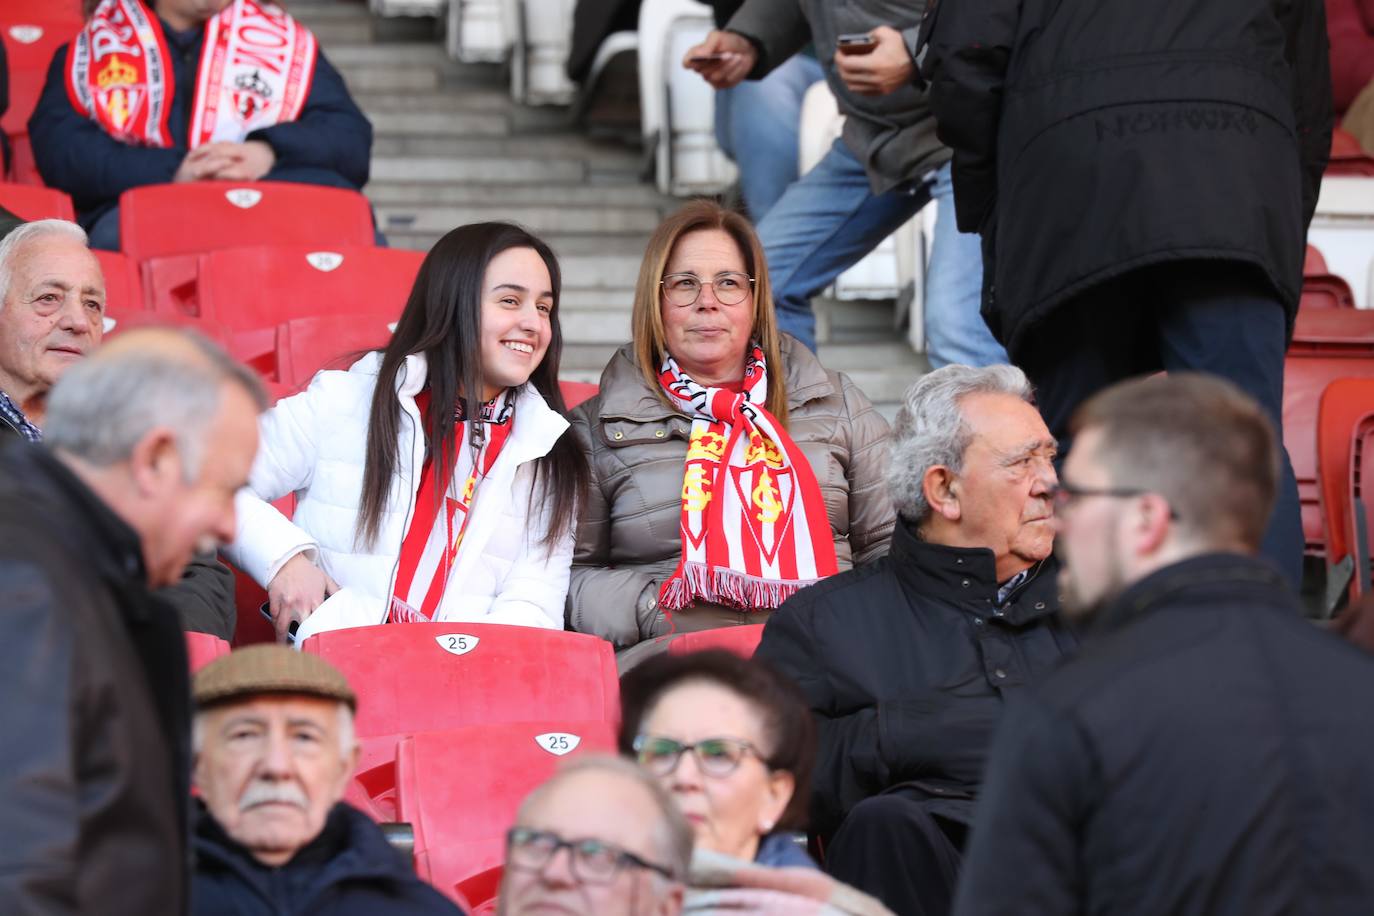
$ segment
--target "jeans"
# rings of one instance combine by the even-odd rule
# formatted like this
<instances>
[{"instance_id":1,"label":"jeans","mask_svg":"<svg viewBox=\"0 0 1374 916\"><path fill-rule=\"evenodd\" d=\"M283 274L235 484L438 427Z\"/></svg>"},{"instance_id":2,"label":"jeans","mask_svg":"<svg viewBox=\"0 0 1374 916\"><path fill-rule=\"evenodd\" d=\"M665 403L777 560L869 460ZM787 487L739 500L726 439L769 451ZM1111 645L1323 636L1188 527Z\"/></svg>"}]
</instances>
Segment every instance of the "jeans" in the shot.
<instances>
[{"instance_id":1,"label":"jeans","mask_svg":"<svg viewBox=\"0 0 1374 916\"><path fill-rule=\"evenodd\" d=\"M809 300L934 199L939 210L926 286L925 323L929 359L934 367L956 362L977 366L1007 362L1007 356L981 318L982 262L979 236L957 232L949 163L912 188L873 194L863 167L840 138L814 168L791 186L757 227L768 262L780 328L815 350L815 319Z\"/></svg>"},{"instance_id":2,"label":"jeans","mask_svg":"<svg viewBox=\"0 0 1374 916\"><path fill-rule=\"evenodd\" d=\"M325 169L294 167L283 167L272 171L263 177L263 181L282 181L335 187L351 190L357 190L335 173ZM89 244L91 248L110 251L120 251L120 211L117 205L103 212L88 228ZM379 228L375 228L375 218L374 214L374 243L380 247L387 247L387 241ZM254 240L246 239L243 244L252 244Z\"/></svg>"},{"instance_id":3,"label":"jeans","mask_svg":"<svg viewBox=\"0 0 1374 916\"><path fill-rule=\"evenodd\" d=\"M741 190L748 213L757 224L799 176L799 128L803 99L809 87L825 77L819 62L809 55L798 53L758 81L748 80L732 88L715 93L715 133L718 144L739 168Z\"/></svg>"},{"instance_id":4,"label":"jeans","mask_svg":"<svg viewBox=\"0 0 1374 916\"><path fill-rule=\"evenodd\" d=\"M1034 328L1019 361L1035 387L1038 405L1049 429L1060 441L1062 455L1068 453L1068 422L1080 403L1116 381L1161 370L1205 372L1231 381L1256 400L1273 421L1280 443L1280 473L1277 499L1261 549L1296 589L1300 588L1304 542L1297 482L1286 450L1281 446L1286 313L1276 294L1257 270L1241 263L1179 261L1134 270L1092 288L1057 308L1044 322Z\"/></svg>"}]
</instances>

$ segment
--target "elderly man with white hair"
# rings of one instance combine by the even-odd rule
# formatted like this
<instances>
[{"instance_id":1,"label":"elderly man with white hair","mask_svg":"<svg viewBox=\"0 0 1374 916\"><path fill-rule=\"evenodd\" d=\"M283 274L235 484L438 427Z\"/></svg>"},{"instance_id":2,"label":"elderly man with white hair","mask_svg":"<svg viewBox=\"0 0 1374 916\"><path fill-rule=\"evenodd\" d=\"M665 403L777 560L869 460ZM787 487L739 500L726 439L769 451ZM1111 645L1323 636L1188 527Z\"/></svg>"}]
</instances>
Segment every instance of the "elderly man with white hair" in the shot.
<instances>
[{"instance_id":1,"label":"elderly man with white hair","mask_svg":"<svg viewBox=\"0 0 1374 916\"><path fill-rule=\"evenodd\" d=\"M894 423L888 481L898 516L888 556L800 591L768 621L757 655L797 681L819 724L819 745L813 785L812 827L826 838L826 866L834 877L876 896L894 912L924 916L948 913L988 746L1005 704L1050 670L1077 639L1057 621L1058 598L1052 549L1056 446L1032 402L1030 386L1021 370L1005 365L977 369L955 364L932 372L911 386Z\"/></svg>"},{"instance_id":2,"label":"elderly man with white hair","mask_svg":"<svg viewBox=\"0 0 1374 916\"><path fill-rule=\"evenodd\" d=\"M21 224L0 238L0 446L11 440L41 442L48 394L63 373L97 348L102 341L105 285L100 264L88 249L86 232L73 222L51 219ZM236 619L233 576L210 552L194 558L179 581L160 591L160 596L176 610L185 629L231 639Z\"/></svg>"},{"instance_id":3,"label":"elderly man with white hair","mask_svg":"<svg viewBox=\"0 0 1374 916\"><path fill-rule=\"evenodd\" d=\"M242 648L209 664L196 675L193 688L197 711L193 724L194 782L202 798L195 831L196 870L193 882L192 911L196 916L234 916L246 913L290 913L299 916L448 916L459 912L457 907L420 879L369 818L341 800L359 757L352 724L357 698L342 674L322 658L272 644Z\"/></svg>"}]
</instances>

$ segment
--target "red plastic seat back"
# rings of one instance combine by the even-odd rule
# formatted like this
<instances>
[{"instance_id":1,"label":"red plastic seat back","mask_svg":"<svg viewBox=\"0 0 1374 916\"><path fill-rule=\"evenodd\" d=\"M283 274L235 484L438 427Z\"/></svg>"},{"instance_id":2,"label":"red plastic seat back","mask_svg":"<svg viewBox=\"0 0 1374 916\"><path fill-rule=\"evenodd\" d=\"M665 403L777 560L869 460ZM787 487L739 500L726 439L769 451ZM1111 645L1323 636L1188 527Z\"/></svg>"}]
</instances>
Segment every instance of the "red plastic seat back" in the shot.
<instances>
[{"instance_id":1,"label":"red plastic seat back","mask_svg":"<svg viewBox=\"0 0 1374 916\"><path fill-rule=\"evenodd\" d=\"M318 654L340 669L358 693L356 733L364 747L359 773L393 759L396 741L407 735L476 725L555 718L573 721L619 721L619 683L612 645L595 636L530 627L453 622L351 628L321 633L306 640L301 650Z\"/></svg>"},{"instance_id":2,"label":"red plastic seat back","mask_svg":"<svg viewBox=\"0 0 1374 916\"><path fill-rule=\"evenodd\" d=\"M560 380L559 387L564 399L566 408L571 410L597 394L600 390L596 384L584 382Z\"/></svg>"},{"instance_id":3,"label":"red plastic seat back","mask_svg":"<svg viewBox=\"0 0 1374 916\"><path fill-rule=\"evenodd\" d=\"M1319 249L1309 243L1306 247L1303 274L1304 278L1312 276L1321 276L1329 273L1324 257Z\"/></svg>"},{"instance_id":4,"label":"red plastic seat back","mask_svg":"<svg viewBox=\"0 0 1374 916\"><path fill-rule=\"evenodd\" d=\"M1329 164L1325 173L1333 175L1374 176L1374 159L1360 144L1357 138L1349 132L1337 127L1333 131Z\"/></svg>"},{"instance_id":5,"label":"red plastic seat back","mask_svg":"<svg viewBox=\"0 0 1374 916\"><path fill-rule=\"evenodd\" d=\"M211 634L191 632L185 634L190 671L193 674L217 658L230 652L230 644L226 641Z\"/></svg>"},{"instance_id":6,"label":"red plastic seat back","mask_svg":"<svg viewBox=\"0 0 1374 916\"><path fill-rule=\"evenodd\" d=\"M1365 459L1374 460L1374 456L1366 448L1371 431L1369 423L1374 417L1374 378L1341 378L1333 381L1326 387L1319 400L1317 451L1320 505L1329 567L1362 548L1367 552L1368 545L1358 545L1355 506L1357 499L1366 502L1366 518L1374 522L1374 486L1364 484L1361 464ZM1352 581L1350 592L1351 601L1361 594L1360 576L1356 575Z\"/></svg>"},{"instance_id":7,"label":"red plastic seat back","mask_svg":"<svg viewBox=\"0 0 1374 916\"><path fill-rule=\"evenodd\" d=\"M1360 310L1352 308L1300 310L1296 318L1289 354L1346 356L1355 357L1374 356L1374 310Z\"/></svg>"},{"instance_id":8,"label":"red plastic seat back","mask_svg":"<svg viewBox=\"0 0 1374 916\"><path fill-rule=\"evenodd\" d=\"M252 361L267 376L286 383L290 374L278 366L278 326L298 319L367 316L352 333L343 320L302 327L286 345L303 358L302 372L318 356L336 357L344 352L384 345L391 335L387 325L399 320L424 256L419 252L362 246L285 245L269 247L231 248L202 254L198 260L195 297L198 313L236 332L235 356ZM337 343L342 347L336 352L326 352Z\"/></svg>"},{"instance_id":9,"label":"red plastic seat back","mask_svg":"<svg viewBox=\"0 0 1374 916\"><path fill-rule=\"evenodd\" d=\"M307 386L314 374L324 369L346 369L353 359L365 351L383 349L391 338L391 329L381 316L370 315L330 315L297 319L279 324L275 331L274 375L288 391L297 391Z\"/></svg>"},{"instance_id":10,"label":"red plastic seat back","mask_svg":"<svg viewBox=\"0 0 1374 916\"><path fill-rule=\"evenodd\" d=\"M77 0L7 0L0 8L0 39L4 42L9 74L9 106L0 122L0 127L10 139L18 166L22 146L26 161L23 167L14 169L15 180L36 184L36 170L32 168L27 131L27 123L40 97L56 49L71 40L82 28L83 20Z\"/></svg>"},{"instance_id":11,"label":"red plastic seat back","mask_svg":"<svg viewBox=\"0 0 1374 916\"><path fill-rule=\"evenodd\" d=\"M713 629L680 634L671 638L668 647L669 654L679 655L707 649L722 649L730 651L747 658L752 657L762 637L764 624L720 627Z\"/></svg>"},{"instance_id":12,"label":"red plastic seat back","mask_svg":"<svg viewBox=\"0 0 1374 916\"><path fill-rule=\"evenodd\" d=\"M1345 377L1374 378L1374 357L1355 351L1327 353L1301 353L1295 348L1286 360L1283 411L1283 439L1297 478L1307 554L1318 556L1326 555L1317 478L1317 423L1319 400L1327 385L1335 379Z\"/></svg>"},{"instance_id":13,"label":"red plastic seat back","mask_svg":"<svg viewBox=\"0 0 1374 916\"><path fill-rule=\"evenodd\" d=\"M396 751L398 817L414 827L417 869L439 889L450 893L479 875L503 864L505 832L513 825L519 805L531 791L552 776L562 759L586 753L615 753L614 727L607 722L555 718L523 723L488 725L417 734L400 742Z\"/></svg>"},{"instance_id":14,"label":"red plastic seat back","mask_svg":"<svg viewBox=\"0 0 1374 916\"><path fill-rule=\"evenodd\" d=\"M120 253L91 249L101 266L106 290L106 316L117 320L122 316L144 312L142 291L136 266Z\"/></svg>"},{"instance_id":15,"label":"red plastic seat back","mask_svg":"<svg viewBox=\"0 0 1374 916\"><path fill-rule=\"evenodd\" d=\"M451 895L461 908L471 916L489 916L496 913L499 892L503 874L503 867L497 866L479 873L459 882Z\"/></svg>"},{"instance_id":16,"label":"red plastic seat back","mask_svg":"<svg viewBox=\"0 0 1374 916\"><path fill-rule=\"evenodd\" d=\"M66 194L55 189L23 184L0 183L0 206L27 221L34 221L53 218L75 222L75 212L71 198Z\"/></svg>"}]
</instances>

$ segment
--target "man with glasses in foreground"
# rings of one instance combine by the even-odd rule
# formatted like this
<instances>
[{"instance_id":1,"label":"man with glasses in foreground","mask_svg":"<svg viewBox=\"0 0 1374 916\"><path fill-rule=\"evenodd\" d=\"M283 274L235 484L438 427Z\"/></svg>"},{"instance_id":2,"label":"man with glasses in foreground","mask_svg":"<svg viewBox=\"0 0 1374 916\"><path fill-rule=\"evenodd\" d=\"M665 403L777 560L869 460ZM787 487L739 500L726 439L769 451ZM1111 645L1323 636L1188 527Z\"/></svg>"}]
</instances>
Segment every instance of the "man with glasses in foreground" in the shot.
<instances>
[{"instance_id":1,"label":"man with glasses in foreground","mask_svg":"<svg viewBox=\"0 0 1374 916\"><path fill-rule=\"evenodd\" d=\"M1175 374L1113 386L1087 402L1074 417L1075 441L1056 500L1065 612L1086 622L1083 651L1046 679L1005 721L994 746L955 908L958 916L1080 913L1201 915L1261 913L1369 914L1374 897L1374 704L1374 659L1306 621L1276 568L1256 557L1275 497L1279 464L1277 437L1262 407L1230 383L1199 375Z\"/></svg>"},{"instance_id":2,"label":"man with glasses in foreground","mask_svg":"<svg viewBox=\"0 0 1374 916\"><path fill-rule=\"evenodd\" d=\"M673 802L651 777L631 762L615 758L588 756L571 761L526 798L507 837L507 854L498 904L501 916L554 912L595 916L674 916L682 912L685 881L692 853L692 832Z\"/></svg>"},{"instance_id":3,"label":"man with glasses in foreground","mask_svg":"<svg viewBox=\"0 0 1374 916\"><path fill-rule=\"evenodd\" d=\"M826 869L836 878L875 896L903 916L948 913L988 744L1005 704L1050 670L1077 641L1054 617L1058 605L1052 549L1056 445L1031 401L1030 385L1019 368L1003 365L977 369L955 365L931 372L910 387L893 425L888 484L898 515L889 556L799 591L768 621L757 655L797 681L818 722L819 740L813 787L812 828L826 838Z\"/></svg>"}]
</instances>

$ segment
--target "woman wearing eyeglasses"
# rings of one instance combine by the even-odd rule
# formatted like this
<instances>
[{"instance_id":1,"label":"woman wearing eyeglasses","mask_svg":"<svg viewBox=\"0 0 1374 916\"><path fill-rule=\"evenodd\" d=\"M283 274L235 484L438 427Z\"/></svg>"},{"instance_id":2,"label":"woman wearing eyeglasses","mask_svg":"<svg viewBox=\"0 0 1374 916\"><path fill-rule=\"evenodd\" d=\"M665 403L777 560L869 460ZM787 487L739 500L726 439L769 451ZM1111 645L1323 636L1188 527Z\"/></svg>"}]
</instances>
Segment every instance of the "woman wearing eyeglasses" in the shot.
<instances>
[{"instance_id":1,"label":"woman wearing eyeglasses","mask_svg":"<svg viewBox=\"0 0 1374 916\"><path fill-rule=\"evenodd\" d=\"M622 721L619 743L621 752L633 757L673 796L696 835L696 848L770 866L815 866L804 850L793 840L793 832L804 828L815 749L815 729L811 716L795 687L764 664L718 649L679 655L660 655L637 667L622 678Z\"/></svg>"},{"instance_id":2,"label":"woman wearing eyeglasses","mask_svg":"<svg viewBox=\"0 0 1374 916\"><path fill-rule=\"evenodd\" d=\"M621 665L626 669L663 646L646 640L669 633L759 622L799 588L885 553L894 514L883 480L888 425L848 377L826 369L803 345L778 331L762 247L747 219L712 202L695 200L664 221L649 241L635 291L632 342L615 353L601 376L599 394L573 411L573 428L589 458L593 482L577 533L567 612L572 629L603 636L622 650Z\"/></svg>"}]
</instances>

